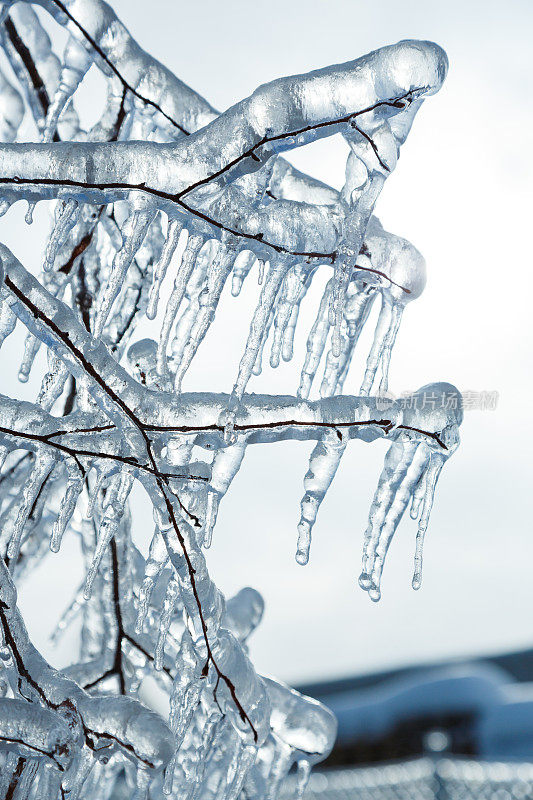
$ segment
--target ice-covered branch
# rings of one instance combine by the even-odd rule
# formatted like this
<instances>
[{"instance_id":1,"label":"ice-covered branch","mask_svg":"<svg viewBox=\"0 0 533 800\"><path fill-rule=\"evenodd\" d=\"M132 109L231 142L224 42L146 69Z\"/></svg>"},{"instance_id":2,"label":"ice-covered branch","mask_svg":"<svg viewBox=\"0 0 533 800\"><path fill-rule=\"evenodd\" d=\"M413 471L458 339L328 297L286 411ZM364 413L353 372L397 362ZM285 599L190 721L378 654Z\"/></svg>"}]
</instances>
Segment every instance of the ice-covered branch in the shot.
<instances>
[{"instance_id":1,"label":"ice-covered branch","mask_svg":"<svg viewBox=\"0 0 533 800\"><path fill-rule=\"evenodd\" d=\"M0 617L6 654L7 696L0 699L1 790L34 798L110 796L117 779L125 781L138 799L164 792L176 797L273 800L293 763L297 764L300 797L312 765L330 753L336 728L332 715L319 704L254 671L246 642L262 616L262 598L249 588L227 601L209 576L205 551L210 546L219 506L243 464L248 446L289 439L316 442L305 478L296 560L308 561L312 527L350 439L390 441L364 538L361 586L377 601L387 549L408 503L418 524L413 587L420 586L423 542L439 472L457 446L462 414L460 393L450 384L432 384L397 402L369 396L381 366L380 395L386 392L389 360L404 306L423 291L425 262L411 244L384 231L372 211L423 99L439 90L447 68L446 54L431 42L404 41L351 62L271 82L221 114L138 46L109 6L101 0L39 0L69 34L60 60L30 2L3 3L1 41L43 141L0 145L1 210L23 197L31 210L38 200L58 200L39 278L32 275L0 244L0 345L12 333L18 318L28 329L20 377L26 381L40 344L46 346L48 363L35 404L0 396ZM78 616L82 621L78 660L60 673L53 670L31 644L18 611L12 578L20 578L69 534L79 539L86 577L58 624L56 637ZM181 392L183 380L209 328L230 275L234 295L257 263L262 287L231 393ZM246 394L249 377L260 370L263 350L272 331L271 366L291 357L299 310L320 263L333 268L311 331L297 397ZM340 131L351 148L340 193L295 170L277 154ZM100 118L89 131L81 131L74 105L78 88L93 63L107 77L107 98ZM359 335L378 294L382 307L359 396L340 396ZM136 480L144 486L152 503L155 526L144 557L133 543L129 499ZM158 341L143 339L126 348L142 315L155 320L160 292L176 253L177 262ZM135 699L148 676L157 681L170 702L169 728ZM0 84L5 141L14 139L21 115L20 99L8 84ZM307 399L324 354L321 400Z\"/></svg>"},{"instance_id":2,"label":"ice-covered branch","mask_svg":"<svg viewBox=\"0 0 533 800\"><path fill-rule=\"evenodd\" d=\"M379 130L385 148L389 148L387 136L392 140L394 135L386 125L387 119L399 113L414 100L432 94L440 88L447 67L441 48L429 43L410 42L381 49L359 61L268 84L191 136L172 145L149 143L26 145L4 146L0 151L0 181L15 197L26 196L34 200L58 196L103 203L122 198L132 191L140 192L153 205L159 205L172 216L184 210L205 221L206 214L184 197L214 180L232 180L257 168L259 154L281 151L341 130L353 133L352 121L364 117L367 130ZM264 231L232 229L251 240L269 241ZM304 252L314 252L312 247L273 242L274 247L290 252L293 246ZM265 116L265 108L275 108L270 102L276 98L276 112ZM399 69L407 63L411 70Z\"/></svg>"}]
</instances>

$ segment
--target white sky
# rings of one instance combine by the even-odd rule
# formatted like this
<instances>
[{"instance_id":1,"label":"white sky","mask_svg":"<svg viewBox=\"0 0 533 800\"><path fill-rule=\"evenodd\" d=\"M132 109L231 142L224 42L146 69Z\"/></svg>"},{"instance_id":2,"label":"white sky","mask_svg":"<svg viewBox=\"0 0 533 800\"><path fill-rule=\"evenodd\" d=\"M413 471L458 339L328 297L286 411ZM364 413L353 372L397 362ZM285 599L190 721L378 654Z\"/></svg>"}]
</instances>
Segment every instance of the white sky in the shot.
<instances>
[{"instance_id":1,"label":"white sky","mask_svg":"<svg viewBox=\"0 0 533 800\"><path fill-rule=\"evenodd\" d=\"M223 505L208 561L213 577L227 594L249 584L263 592L267 606L265 618L252 643L252 655L260 671L298 682L459 655L533 646L533 543L531 539L531 454L533 430L529 417L532 392L530 306L533 287L530 250L532 165L531 144L533 85L530 50L533 10L530 0L482 1L384 0L364 3L353 0L272 0L267 4L234 0L187 3L164 1L115 0L114 8L141 44L221 110L247 95L259 84L281 76L352 59L376 47L405 38L431 38L447 49L451 68L443 90L424 104L376 210L386 228L411 240L427 258L429 284L422 297L407 309L392 359L391 388L396 394L436 380L449 380L463 390L497 390L501 396L496 412L468 412L462 427L462 447L445 468L438 490L426 545L423 589L417 594L410 589L415 528L407 519L399 529L387 560L382 603L374 606L356 585L366 519L385 453L384 444L351 443L316 525L310 563L305 569L294 563L297 519L310 442L250 447L244 465ZM231 389L258 288L251 281L238 301L227 297L190 373L185 389ZM50 557L20 595L36 644L57 660L44 641L49 624L36 597L47 598L46 616L56 614L69 600L69 587L80 578L69 542L59 556ZM16 206L0 223L0 236L32 270L38 266L48 219L43 206L32 229L22 226L23 209ZM337 187L342 183L346 149L337 137L294 152L293 163ZM293 393L319 294L317 286L304 309L294 362L253 381L251 391ZM35 387L16 385L17 353L13 344L2 357L1 392L32 398ZM135 505L136 536L146 543L151 532L151 512L139 493ZM359 346L360 357L345 391L357 392L362 358L368 351L368 335Z\"/></svg>"}]
</instances>

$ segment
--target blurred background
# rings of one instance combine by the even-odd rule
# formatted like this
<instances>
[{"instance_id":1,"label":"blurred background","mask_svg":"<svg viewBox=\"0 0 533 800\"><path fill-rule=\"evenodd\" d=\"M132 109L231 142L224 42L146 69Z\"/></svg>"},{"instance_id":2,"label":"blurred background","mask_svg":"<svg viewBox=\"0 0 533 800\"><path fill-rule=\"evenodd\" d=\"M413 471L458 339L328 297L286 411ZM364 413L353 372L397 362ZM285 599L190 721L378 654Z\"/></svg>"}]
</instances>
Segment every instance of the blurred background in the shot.
<instances>
[{"instance_id":1,"label":"blurred background","mask_svg":"<svg viewBox=\"0 0 533 800\"><path fill-rule=\"evenodd\" d=\"M385 443L351 443L318 518L308 567L299 567L294 560L299 504L311 443L283 443L249 448L243 467L223 502L208 563L214 579L228 596L246 584L257 588L265 598L266 614L250 645L257 671L306 687L341 713L343 703L366 704L368 687L384 686L383 702L396 708L407 684L442 679L428 666L459 659L445 680L469 680L482 687L476 707L454 700L449 715L422 704L420 728L405 735L421 751L482 752L491 736L476 726L480 708L505 706L502 685L533 679L533 661L527 652L508 661L476 659L529 650L533 645L533 547L531 517L532 386L530 305L533 298L530 241L532 194L531 128L533 123L531 50L532 0L447 0L446 4L422 0L375 0L371 4L349 0L272 0L267 4L234 0L173 3L168 0L113 0L112 5L140 44L222 111L260 84L282 76L353 59L375 48L405 38L432 39L447 49L451 67L442 92L425 102L375 210L386 229L409 239L426 257L429 283L421 298L407 308L392 359L390 389L396 394L439 380L451 381L464 393L498 392L495 410L466 410L460 449L442 472L426 543L423 586L419 593L411 590L416 525L405 519L393 541L385 570L382 601L375 606L357 586L364 528L385 452ZM259 289L251 276L237 300L225 294L218 315L187 377L185 389L230 391ZM66 636L58 652L51 649L47 635L81 579L75 544L66 541L60 554L49 557L21 591L21 605L35 643L57 666L66 661L73 639ZM305 351L305 340L329 271L326 267L304 303L293 361L252 380L249 391L294 394ZM18 203L0 222L1 239L35 272L50 224L49 209L39 206L31 229L23 223L24 208ZM340 189L348 149L339 136L293 151L288 157L297 166ZM2 361L1 392L34 399L37 383L16 385L24 332L19 329ZM139 489L133 501L138 546L145 552L152 529L150 504ZM94 68L83 85L88 124L97 118L103 87ZM374 325L369 322L344 391L356 394ZM348 727L349 758L372 762L372 753L356 751L359 733ZM55 41L63 42L58 27L43 13L42 18ZM375 735L385 739L398 723L392 710L389 728ZM458 698L456 682L442 697ZM157 329L147 324L139 335L150 336ZM426 739L435 730L446 738Z\"/></svg>"}]
</instances>

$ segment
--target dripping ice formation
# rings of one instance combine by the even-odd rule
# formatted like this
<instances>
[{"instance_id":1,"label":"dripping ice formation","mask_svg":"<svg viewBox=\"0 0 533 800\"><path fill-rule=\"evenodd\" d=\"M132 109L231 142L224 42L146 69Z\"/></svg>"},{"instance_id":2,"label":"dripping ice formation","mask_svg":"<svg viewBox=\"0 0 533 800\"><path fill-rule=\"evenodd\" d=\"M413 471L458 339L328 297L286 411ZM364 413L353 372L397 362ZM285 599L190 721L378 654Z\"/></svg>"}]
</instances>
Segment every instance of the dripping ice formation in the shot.
<instances>
[{"instance_id":1,"label":"dripping ice formation","mask_svg":"<svg viewBox=\"0 0 533 800\"><path fill-rule=\"evenodd\" d=\"M405 306L420 295L425 285L425 260L408 241L385 231L373 211L423 100L439 90L447 71L446 54L434 43L410 40L387 46L347 63L269 82L221 114L137 45L110 6L100 0L45 0L1 3L0 39L13 75L0 75L0 212L24 199L29 224L35 203L54 200L52 228L35 276L5 246L0 244L0 347L20 322L27 330L19 378L27 381L40 347L46 348L47 364L34 403L0 394L0 678L0 794L19 798L111 798L119 782L137 799L170 797L274 800L289 770L296 765L300 798L312 767L330 753L335 738L336 720L323 705L256 671L247 646L263 615L263 598L249 586L227 599L209 576L207 551L216 532L217 512L250 447L287 439L313 442L298 525L297 561L306 564L317 514L351 439L390 442L364 535L360 586L378 601L386 552L408 504L418 525L414 546L414 588L420 587L423 543L440 471L458 445L462 411L461 395L451 384L434 383L399 401L387 400L389 360ZM17 605L16 585L68 537L80 540L85 578L56 626L55 641L76 619L81 621L80 651L66 669L55 671L32 645ZM236 296L250 273L259 275L258 297L246 342L234 356L235 378L225 393L183 391L189 368L207 335L227 283ZM297 395L247 394L249 382L260 370L269 337L271 368L292 357L301 303L318 271L330 273L307 343ZM296 170L279 154L340 131L349 145L345 184L340 192ZM83 131L76 108L78 87L94 63L106 78L108 99L93 129ZM380 313L361 388L356 396L342 394L361 331L379 297ZM153 504L154 528L143 555L133 542L129 497L138 480ZM170 704L167 721L141 701L144 680L155 679ZM33 6L42 6L68 34L64 51L59 58ZM136 329L141 318L155 319L161 310L159 340L140 339ZM32 116L40 141L20 142L18 132L26 111Z\"/></svg>"}]
</instances>

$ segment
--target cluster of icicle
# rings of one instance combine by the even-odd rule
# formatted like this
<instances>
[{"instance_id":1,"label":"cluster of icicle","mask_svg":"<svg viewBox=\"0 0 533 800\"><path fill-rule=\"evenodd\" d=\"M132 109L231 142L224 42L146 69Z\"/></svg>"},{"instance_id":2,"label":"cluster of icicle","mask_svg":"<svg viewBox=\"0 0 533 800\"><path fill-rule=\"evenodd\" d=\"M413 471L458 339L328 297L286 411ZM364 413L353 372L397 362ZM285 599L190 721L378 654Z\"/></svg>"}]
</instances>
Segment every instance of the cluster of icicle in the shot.
<instances>
[{"instance_id":1,"label":"cluster of icicle","mask_svg":"<svg viewBox=\"0 0 533 800\"><path fill-rule=\"evenodd\" d=\"M388 546L408 503L418 524L413 585L420 586L423 540L441 468L457 446L462 415L460 394L450 384L434 384L401 401L384 403L391 352L405 305L420 295L425 283L425 261L410 243L385 231L372 212L423 99L439 90L446 73L446 55L432 42L407 41L378 50L355 61L268 83L222 114L141 49L107 4L98 0L38 0L69 35L61 60L54 53L49 38L29 1L0 5L2 46L19 88L0 74L0 194L3 213L20 198L28 202L27 222L39 200L55 200L55 217L37 278L4 246L0 245L0 346L19 321L28 329L19 379L27 380L41 344L47 349L47 367L35 403L0 397L0 795L18 800L110 798L120 782L137 798L276 798L289 770L296 764L300 797L312 766L330 753L337 728L332 714L319 703L253 670L246 643L263 616L263 598L249 587L227 601L210 578L205 560L221 501L241 465L248 446L285 439L314 440L298 529L297 561L307 563L314 521L349 440L387 438L390 447L369 516L360 585L377 601ZM78 536L87 577L56 628L56 638L75 620L82 624L77 662L58 673L33 647L18 609L15 585L51 551L57 552L65 535ZM226 282L235 296L253 267L262 285L231 393L183 393L182 381L211 324ZM331 271L308 341L297 397L245 394L252 374L260 372L264 346L271 336L270 365L291 359L299 310L318 268ZM340 131L349 145L345 184L341 193L295 170L279 153ZM73 96L92 64L107 78L107 103L92 130L81 130ZM359 335L378 296L382 306L359 397L340 395ZM153 504L155 527L146 559L132 541L128 499L135 481L141 482ZM134 339L138 321L158 315L160 288L168 272L174 279L163 310L159 341ZM156 681L170 701L169 723L139 700L147 677ZM15 141L26 109L34 117L38 143ZM324 363L319 400L308 400L319 365ZM379 398L370 395L380 368Z\"/></svg>"}]
</instances>

